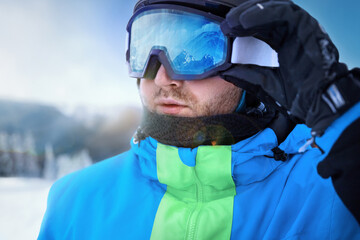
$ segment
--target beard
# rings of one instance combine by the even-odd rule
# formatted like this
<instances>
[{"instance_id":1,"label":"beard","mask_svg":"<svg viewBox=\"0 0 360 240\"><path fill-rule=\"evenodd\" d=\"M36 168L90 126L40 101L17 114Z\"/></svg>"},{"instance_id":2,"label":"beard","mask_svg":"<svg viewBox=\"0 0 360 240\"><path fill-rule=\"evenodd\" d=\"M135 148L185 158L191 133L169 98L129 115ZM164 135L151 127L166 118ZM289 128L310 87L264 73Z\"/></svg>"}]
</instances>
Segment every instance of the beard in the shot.
<instances>
[{"instance_id":1,"label":"beard","mask_svg":"<svg viewBox=\"0 0 360 240\"><path fill-rule=\"evenodd\" d=\"M242 93L242 89L235 87L237 88L230 88L226 91L220 92L215 92L212 96L208 101L199 101L196 96L189 91L186 90L186 88L176 88L169 90L162 88L157 89L151 97L151 100L146 100L142 97L144 105L152 112L157 113L156 108L152 103L153 102L160 98L170 98L180 102L186 103L187 106L191 111L193 113L191 117L201 117L210 116L229 113L234 112L240 99Z\"/></svg>"},{"instance_id":2,"label":"beard","mask_svg":"<svg viewBox=\"0 0 360 240\"><path fill-rule=\"evenodd\" d=\"M191 87L191 91L186 86L161 88L150 81L144 83L140 88L141 99L144 107L142 122L135 136L135 140L140 141L149 136L164 144L181 147L187 147L194 148L201 145L230 145L254 135L265 128L275 116L275 112L271 110L265 111L257 115L258 102L254 105L248 105L250 114L246 113L245 114L234 112L240 100L242 90L232 85L228 85L228 87L217 89L212 86L211 91L203 84L200 89L193 85ZM161 113L161 107L157 112L157 101L166 98L171 99L187 106L184 111L173 115L166 115ZM204 96L195 90L201 89L204 94ZM251 95L247 94L246 98ZM211 93L212 95L205 95Z\"/></svg>"}]
</instances>

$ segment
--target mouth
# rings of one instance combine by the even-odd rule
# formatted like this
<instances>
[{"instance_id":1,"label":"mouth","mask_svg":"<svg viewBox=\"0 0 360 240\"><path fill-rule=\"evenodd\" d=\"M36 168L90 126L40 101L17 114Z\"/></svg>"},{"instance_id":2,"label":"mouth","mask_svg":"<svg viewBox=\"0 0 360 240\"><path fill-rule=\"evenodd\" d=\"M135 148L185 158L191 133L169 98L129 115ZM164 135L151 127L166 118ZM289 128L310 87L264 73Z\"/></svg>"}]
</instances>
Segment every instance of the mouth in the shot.
<instances>
[{"instance_id":1,"label":"mouth","mask_svg":"<svg viewBox=\"0 0 360 240\"><path fill-rule=\"evenodd\" d=\"M188 106L183 103L180 102L172 99L159 99L161 100L156 101L156 109L159 114L173 115L177 115L181 113L181 111L188 107Z\"/></svg>"}]
</instances>

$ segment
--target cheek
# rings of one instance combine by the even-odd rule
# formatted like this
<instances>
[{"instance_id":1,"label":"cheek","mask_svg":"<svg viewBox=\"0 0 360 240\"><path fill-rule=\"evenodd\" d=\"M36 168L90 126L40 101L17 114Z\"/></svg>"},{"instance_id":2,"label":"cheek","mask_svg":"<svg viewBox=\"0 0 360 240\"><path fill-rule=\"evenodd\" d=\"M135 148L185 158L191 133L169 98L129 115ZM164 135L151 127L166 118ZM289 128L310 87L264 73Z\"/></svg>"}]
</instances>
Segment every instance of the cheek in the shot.
<instances>
[{"instance_id":1,"label":"cheek","mask_svg":"<svg viewBox=\"0 0 360 240\"><path fill-rule=\"evenodd\" d=\"M211 79L211 81L203 82L199 82L193 86L193 92L196 96L197 101L199 109L201 109L201 113L206 115L223 114L230 113L234 111L239 101L242 90L229 83L221 79Z\"/></svg>"},{"instance_id":2,"label":"cheek","mask_svg":"<svg viewBox=\"0 0 360 240\"><path fill-rule=\"evenodd\" d=\"M198 81L194 81L189 84L189 88L193 91L191 91L198 103L204 104L205 103L209 103L219 99L214 99L215 96L219 96L226 97L227 93L235 92L234 91L235 88L238 89L231 84L220 78L212 78L205 81L202 80Z\"/></svg>"}]
</instances>

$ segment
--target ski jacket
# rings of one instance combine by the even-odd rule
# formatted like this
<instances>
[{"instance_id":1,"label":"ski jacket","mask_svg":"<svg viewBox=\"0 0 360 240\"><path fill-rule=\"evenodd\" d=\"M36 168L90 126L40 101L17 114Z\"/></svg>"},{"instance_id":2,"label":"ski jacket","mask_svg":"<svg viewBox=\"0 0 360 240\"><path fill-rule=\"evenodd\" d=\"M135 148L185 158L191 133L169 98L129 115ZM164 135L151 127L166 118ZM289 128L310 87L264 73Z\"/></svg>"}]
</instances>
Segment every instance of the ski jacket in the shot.
<instances>
[{"instance_id":1,"label":"ski jacket","mask_svg":"<svg viewBox=\"0 0 360 240\"><path fill-rule=\"evenodd\" d=\"M305 125L297 125L287 138L279 147L290 156L287 161L275 161L271 150L278 145L275 133L270 129L266 129L247 139L230 146L202 146L192 149L164 145L149 137L139 143L133 142L129 151L66 176L56 182L50 190L47 209L40 231L38 240L61 239L89 240L94 239L137 239L141 240L148 239L236 239L251 240L264 239L269 240L318 239L360 239L360 226L344 205L335 192L330 179L321 179L316 170L317 163L323 159L343 130L360 115L360 104L334 122L324 135L317 139L317 143L326 153L305 144L310 137L310 131Z\"/></svg>"}]
</instances>

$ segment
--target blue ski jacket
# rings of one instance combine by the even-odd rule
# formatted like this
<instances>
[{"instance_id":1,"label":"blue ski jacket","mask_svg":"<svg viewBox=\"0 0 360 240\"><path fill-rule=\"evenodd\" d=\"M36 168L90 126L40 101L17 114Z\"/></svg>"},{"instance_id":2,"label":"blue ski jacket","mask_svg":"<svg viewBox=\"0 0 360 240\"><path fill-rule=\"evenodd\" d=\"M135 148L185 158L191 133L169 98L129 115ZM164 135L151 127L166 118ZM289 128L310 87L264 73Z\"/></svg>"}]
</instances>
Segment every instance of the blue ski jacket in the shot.
<instances>
[{"instance_id":1,"label":"blue ski jacket","mask_svg":"<svg viewBox=\"0 0 360 240\"><path fill-rule=\"evenodd\" d=\"M306 141L310 138L310 131L305 125L298 125L279 147L291 157L286 161L275 161L271 150L278 145L275 133L269 128L247 139L230 146L200 146L194 149L179 148L162 144L149 137L139 143L133 142L129 151L66 176L54 183L49 193L48 204L39 235L38 240L61 239L102 239L224 239L265 240L326 239L360 239L360 226L338 197L330 180L321 178L316 171L316 166L326 155L343 130L360 115L360 104L358 104L332 124L321 138L317 138L317 143L326 153L306 145Z\"/></svg>"}]
</instances>

